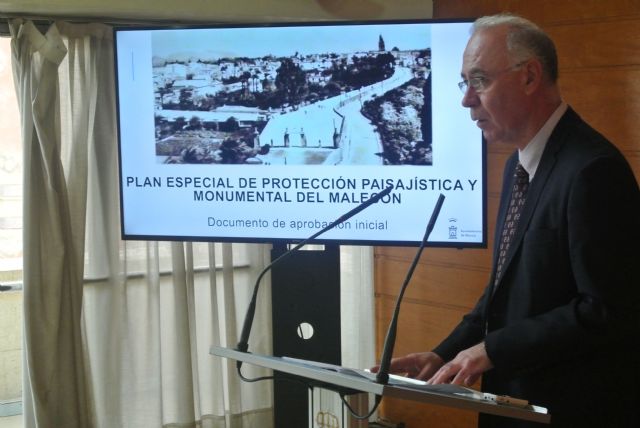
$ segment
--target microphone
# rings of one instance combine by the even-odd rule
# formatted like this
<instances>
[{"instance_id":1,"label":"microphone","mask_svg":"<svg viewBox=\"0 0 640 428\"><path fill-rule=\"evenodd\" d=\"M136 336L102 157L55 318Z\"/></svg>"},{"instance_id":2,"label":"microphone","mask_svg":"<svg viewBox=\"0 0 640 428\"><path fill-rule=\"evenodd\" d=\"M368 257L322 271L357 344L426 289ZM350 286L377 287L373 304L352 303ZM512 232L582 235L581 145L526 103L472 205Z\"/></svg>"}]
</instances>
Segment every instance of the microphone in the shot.
<instances>
[{"instance_id":1,"label":"microphone","mask_svg":"<svg viewBox=\"0 0 640 428\"><path fill-rule=\"evenodd\" d=\"M401 287L399 295L397 299L395 308L388 330L385 340L379 369L376 378L377 383L388 384L390 365L395 344L400 305L405 291L416 267L429 236L432 231L440 211L445 198L444 194L440 194L432 213L419 248L414 258L409 270Z\"/></svg>"},{"instance_id":2,"label":"microphone","mask_svg":"<svg viewBox=\"0 0 640 428\"><path fill-rule=\"evenodd\" d=\"M393 190L393 186L391 185L381 192L376 194L371 198L344 214L324 228L305 239L292 248L282 254L263 269L257 278L254 287L252 298L247 309L241 334L240 339L235 349L241 352L247 352L249 336L255 314L259 285L262 278L271 268L320 235L332 229L375 203L387 195ZM236 366L240 369L242 362L238 361Z\"/></svg>"}]
</instances>

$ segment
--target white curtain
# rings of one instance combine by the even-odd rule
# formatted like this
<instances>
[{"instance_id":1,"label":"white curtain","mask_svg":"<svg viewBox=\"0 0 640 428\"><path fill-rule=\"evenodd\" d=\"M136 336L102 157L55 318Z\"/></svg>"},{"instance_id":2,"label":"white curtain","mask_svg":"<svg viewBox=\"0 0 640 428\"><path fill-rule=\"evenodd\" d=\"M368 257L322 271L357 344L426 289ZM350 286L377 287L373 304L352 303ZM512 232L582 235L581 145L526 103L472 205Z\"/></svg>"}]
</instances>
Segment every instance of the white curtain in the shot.
<instances>
[{"instance_id":1,"label":"white curtain","mask_svg":"<svg viewBox=\"0 0 640 428\"><path fill-rule=\"evenodd\" d=\"M91 426L91 402L81 340L82 282L82 229L73 224L69 191L74 191L73 186L68 186L61 157L61 140L59 130L58 67L67 53L55 25L44 36L29 22L23 24L15 21L11 24L14 79L19 103L24 150L24 264L23 268L24 300L24 369L23 404L26 426L52 427L57 426ZM66 170L75 176L74 168Z\"/></svg>"},{"instance_id":2,"label":"white curtain","mask_svg":"<svg viewBox=\"0 0 640 428\"><path fill-rule=\"evenodd\" d=\"M20 105L25 156L24 161L24 418L26 427L141 427L270 427L272 418L271 382L241 383L231 362L209 355L211 345L234 346L256 275L270 259L267 245L120 241L120 232L112 33L108 26L55 23L43 36L30 21L15 20L11 22L14 77ZM342 248L342 301L344 365L369 367L373 362L373 308L371 248ZM261 287L259 303L249 347L255 353L271 354L270 285L267 277ZM242 370L248 377L267 374L262 369L245 365Z\"/></svg>"}]
</instances>

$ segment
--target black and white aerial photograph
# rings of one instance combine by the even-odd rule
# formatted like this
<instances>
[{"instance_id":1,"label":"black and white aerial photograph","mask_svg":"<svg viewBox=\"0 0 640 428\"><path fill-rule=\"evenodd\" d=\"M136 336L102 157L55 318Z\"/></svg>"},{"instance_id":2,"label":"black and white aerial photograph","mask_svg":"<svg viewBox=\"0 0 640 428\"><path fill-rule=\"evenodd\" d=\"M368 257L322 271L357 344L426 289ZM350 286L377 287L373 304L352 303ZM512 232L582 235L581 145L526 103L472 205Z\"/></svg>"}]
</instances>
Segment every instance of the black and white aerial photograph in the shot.
<instances>
[{"instance_id":1,"label":"black and white aerial photograph","mask_svg":"<svg viewBox=\"0 0 640 428\"><path fill-rule=\"evenodd\" d=\"M334 24L262 27L190 29L154 31L152 35L152 49L156 154L157 162L169 164L335 165L432 165L431 80L431 53L429 27L425 24Z\"/></svg>"}]
</instances>

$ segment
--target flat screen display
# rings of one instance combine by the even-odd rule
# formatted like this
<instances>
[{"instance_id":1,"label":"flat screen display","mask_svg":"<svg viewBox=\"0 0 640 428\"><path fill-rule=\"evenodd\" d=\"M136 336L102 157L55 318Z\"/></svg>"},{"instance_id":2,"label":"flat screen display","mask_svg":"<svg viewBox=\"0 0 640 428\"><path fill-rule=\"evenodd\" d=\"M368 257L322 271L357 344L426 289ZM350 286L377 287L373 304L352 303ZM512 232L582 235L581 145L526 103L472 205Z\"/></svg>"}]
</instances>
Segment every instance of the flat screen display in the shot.
<instances>
[{"instance_id":1,"label":"flat screen display","mask_svg":"<svg viewBox=\"0 0 640 428\"><path fill-rule=\"evenodd\" d=\"M115 47L119 145L122 238L135 239L249 242L301 241L390 186L394 189L379 201L318 238L321 243L368 245L418 245L433 208L441 192L446 198L430 239L431 246L486 247L486 168L485 145L480 132L461 103L462 95L458 88L463 50L469 36L470 22L410 20L404 21L229 25L181 28L115 28Z\"/></svg>"}]
</instances>

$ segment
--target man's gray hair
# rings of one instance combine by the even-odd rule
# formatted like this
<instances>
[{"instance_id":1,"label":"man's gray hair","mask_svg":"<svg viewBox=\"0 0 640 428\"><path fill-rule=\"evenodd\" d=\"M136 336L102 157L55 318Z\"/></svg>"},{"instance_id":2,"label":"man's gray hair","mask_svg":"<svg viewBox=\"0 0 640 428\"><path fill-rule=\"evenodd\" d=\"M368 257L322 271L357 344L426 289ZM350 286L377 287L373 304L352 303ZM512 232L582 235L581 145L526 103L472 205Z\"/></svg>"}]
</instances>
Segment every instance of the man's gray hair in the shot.
<instances>
[{"instance_id":1,"label":"man's gray hair","mask_svg":"<svg viewBox=\"0 0 640 428\"><path fill-rule=\"evenodd\" d=\"M481 30L501 26L505 26L509 27L507 38L507 47L511 56L517 61L524 61L531 58L536 58L541 62L544 72L551 82L556 82L558 78L558 62L556 50L554 43L547 33L535 24L527 19L514 15L505 13L496 15L482 17L477 19L474 23L471 31L472 35Z\"/></svg>"}]
</instances>

